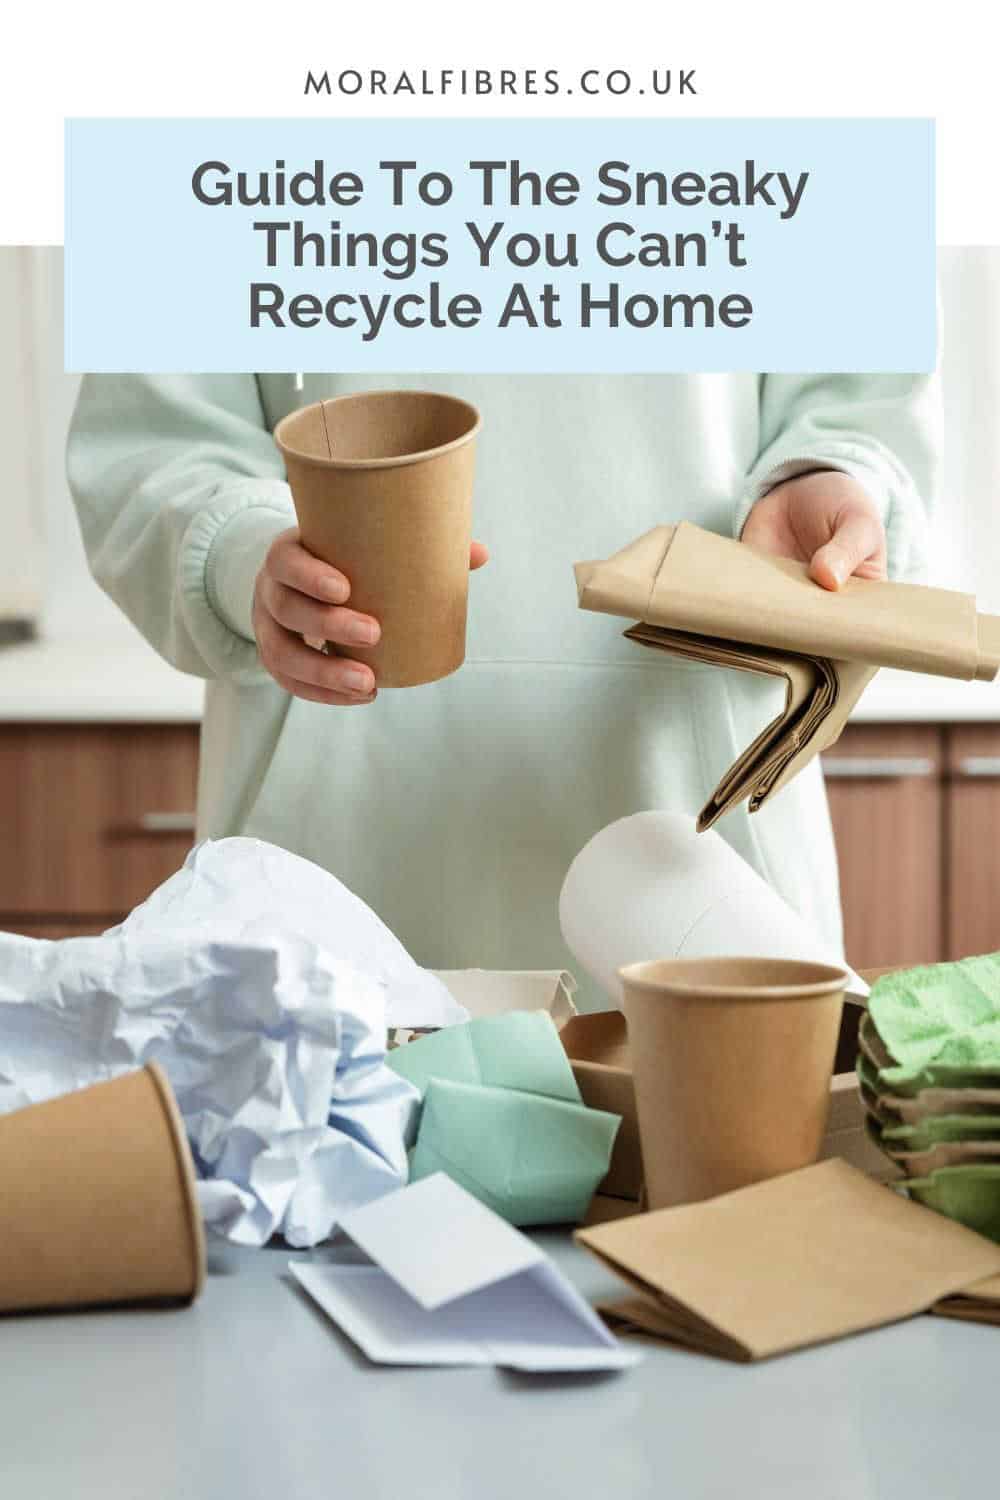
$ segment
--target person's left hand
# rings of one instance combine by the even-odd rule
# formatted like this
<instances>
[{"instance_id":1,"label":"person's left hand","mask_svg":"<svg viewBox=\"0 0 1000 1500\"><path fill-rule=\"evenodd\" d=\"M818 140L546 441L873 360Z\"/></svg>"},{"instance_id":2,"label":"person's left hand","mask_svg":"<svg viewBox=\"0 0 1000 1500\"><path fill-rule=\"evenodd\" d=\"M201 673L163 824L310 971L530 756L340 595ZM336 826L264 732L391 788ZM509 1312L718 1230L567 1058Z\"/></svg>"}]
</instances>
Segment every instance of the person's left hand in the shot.
<instances>
[{"instance_id":1,"label":"person's left hand","mask_svg":"<svg viewBox=\"0 0 1000 1500\"><path fill-rule=\"evenodd\" d=\"M886 535L877 507L859 483L841 471L819 471L790 479L776 486L752 507L740 539L758 550L808 563L810 578L828 590L837 590L852 576L869 579L886 578Z\"/></svg>"}]
</instances>

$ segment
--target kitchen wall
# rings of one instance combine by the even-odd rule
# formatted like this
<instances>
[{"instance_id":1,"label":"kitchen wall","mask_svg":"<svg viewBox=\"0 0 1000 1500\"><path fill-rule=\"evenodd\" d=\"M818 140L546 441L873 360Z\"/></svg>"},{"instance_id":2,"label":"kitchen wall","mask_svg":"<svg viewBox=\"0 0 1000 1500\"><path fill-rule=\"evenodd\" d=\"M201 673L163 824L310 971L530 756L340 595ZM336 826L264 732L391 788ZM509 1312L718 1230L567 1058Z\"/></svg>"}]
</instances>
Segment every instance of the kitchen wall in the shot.
<instances>
[{"instance_id":1,"label":"kitchen wall","mask_svg":"<svg viewBox=\"0 0 1000 1500\"><path fill-rule=\"evenodd\" d=\"M37 570L39 583L41 632L46 638L83 637L134 642L138 635L90 577L64 473L64 446L80 377L64 373L62 339L62 251L54 247L29 247L0 253L4 276L17 278L21 296L22 347L19 376L22 397L2 407L3 450L13 455L17 480L10 506L4 505L0 527L0 551L13 556L28 528L40 543ZM14 546L8 548L8 526L13 534ZM0 360L8 379L10 361Z\"/></svg>"},{"instance_id":2,"label":"kitchen wall","mask_svg":"<svg viewBox=\"0 0 1000 1500\"><path fill-rule=\"evenodd\" d=\"M41 608L43 523L33 499L45 491L39 468L40 434L36 428L40 403L36 387L37 363L34 357L36 319L33 306L32 259L27 251L0 252L0 329L4 330L4 349L0 364L0 447L6 456L7 485L0 499L0 641L11 637L12 632L35 621Z\"/></svg>"},{"instance_id":3,"label":"kitchen wall","mask_svg":"<svg viewBox=\"0 0 1000 1500\"><path fill-rule=\"evenodd\" d=\"M1000 341L1000 250L995 247L942 248L939 259L943 328L941 367L945 422L945 466L941 500L936 518L933 550L935 581L975 592L982 610L1000 614Z\"/></svg>"}]
</instances>

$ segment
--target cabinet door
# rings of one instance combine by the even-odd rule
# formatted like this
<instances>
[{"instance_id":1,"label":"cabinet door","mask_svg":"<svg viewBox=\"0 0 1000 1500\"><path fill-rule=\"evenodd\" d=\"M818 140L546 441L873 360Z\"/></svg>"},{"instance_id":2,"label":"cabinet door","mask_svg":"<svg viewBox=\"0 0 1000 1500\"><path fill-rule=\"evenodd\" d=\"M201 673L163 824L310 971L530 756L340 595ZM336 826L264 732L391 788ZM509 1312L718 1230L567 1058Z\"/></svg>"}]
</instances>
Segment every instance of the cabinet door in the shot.
<instances>
[{"instance_id":1,"label":"cabinet door","mask_svg":"<svg viewBox=\"0 0 1000 1500\"><path fill-rule=\"evenodd\" d=\"M947 917L947 957L954 958L1000 950L1000 725L956 725L948 731L948 875L946 893Z\"/></svg>"},{"instance_id":2,"label":"cabinet door","mask_svg":"<svg viewBox=\"0 0 1000 1500\"><path fill-rule=\"evenodd\" d=\"M27 919L84 918L117 920L178 868L193 840L198 741L196 725L7 725L0 725L0 925L16 928L18 916Z\"/></svg>"},{"instance_id":3,"label":"cabinet door","mask_svg":"<svg viewBox=\"0 0 1000 1500\"><path fill-rule=\"evenodd\" d=\"M849 725L836 746L822 758L839 859L846 955L856 969L940 960L944 955L945 906L942 886L943 824L943 732L934 725Z\"/></svg>"}]
</instances>

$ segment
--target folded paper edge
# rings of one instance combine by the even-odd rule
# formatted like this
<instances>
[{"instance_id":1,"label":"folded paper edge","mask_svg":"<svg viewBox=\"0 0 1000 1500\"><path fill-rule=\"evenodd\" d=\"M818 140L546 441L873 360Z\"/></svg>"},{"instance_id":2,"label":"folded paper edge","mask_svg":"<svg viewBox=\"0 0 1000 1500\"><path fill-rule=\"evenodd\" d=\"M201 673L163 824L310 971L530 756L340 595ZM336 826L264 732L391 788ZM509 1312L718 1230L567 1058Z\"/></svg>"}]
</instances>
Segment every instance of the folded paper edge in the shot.
<instances>
[{"instance_id":1,"label":"folded paper edge","mask_svg":"<svg viewBox=\"0 0 1000 1500\"><path fill-rule=\"evenodd\" d=\"M995 679L1000 668L1000 616L977 614L977 643L979 655L979 662L976 673L976 680L991 681Z\"/></svg>"}]
</instances>

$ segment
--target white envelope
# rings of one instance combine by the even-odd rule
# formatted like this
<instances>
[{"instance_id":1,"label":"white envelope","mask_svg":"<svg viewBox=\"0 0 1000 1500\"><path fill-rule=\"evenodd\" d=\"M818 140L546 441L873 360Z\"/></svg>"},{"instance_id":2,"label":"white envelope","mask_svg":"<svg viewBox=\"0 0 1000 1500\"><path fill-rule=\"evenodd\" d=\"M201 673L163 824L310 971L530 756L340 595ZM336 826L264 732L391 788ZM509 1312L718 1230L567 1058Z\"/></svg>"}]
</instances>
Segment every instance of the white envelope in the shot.
<instances>
[{"instance_id":1,"label":"white envelope","mask_svg":"<svg viewBox=\"0 0 1000 1500\"><path fill-rule=\"evenodd\" d=\"M614 1370L632 1365L639 1355L624 1348L540 1248L440 1172L343 1216L340 1227L376 1264L370 1267L289 1262L292 1273L334 1322L375 1362L405 1365L499 1365L530 1372Z\"/></svg>"}]
</instances>

